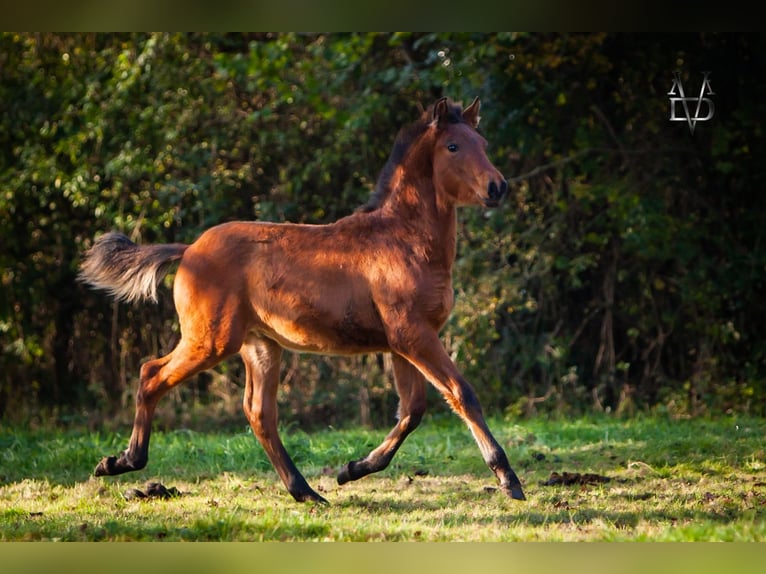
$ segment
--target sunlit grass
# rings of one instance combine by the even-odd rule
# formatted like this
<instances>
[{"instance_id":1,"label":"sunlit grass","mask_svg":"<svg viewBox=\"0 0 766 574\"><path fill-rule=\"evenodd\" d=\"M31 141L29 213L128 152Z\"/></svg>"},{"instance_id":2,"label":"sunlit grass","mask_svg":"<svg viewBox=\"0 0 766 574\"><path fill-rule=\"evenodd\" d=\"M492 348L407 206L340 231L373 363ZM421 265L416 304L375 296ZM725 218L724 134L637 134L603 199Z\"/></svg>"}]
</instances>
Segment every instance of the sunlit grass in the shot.
<instances>
[{"instance_id":1,"label":"sunlit grass","mask_svg":"<svg viewBox=\"0 0 766 574\"><path fill-rule=\"evenodd\" d=\"M513 423L496 420L489 422L525 486L527 502L511 501L500 494L467 429L453 417L435 416L426 419L400 450L390 467L381 473L340 487L334 478L340 465L364 455L382 439L386 430L327 430L308 434L292 427L283 430L284 443L310 483L332 503L328 507L295 503L287 493L262 450L247 428L235 433L205 433L186 430L154 433L148 467L137 473L97 479L90 475L100 457L124 449L129 429L124 434L3 429L0 433L0 540L284 540L393 541L638 540L669 541L712 540L766 541L766 459L763 440L766 424L761 419L676 421L658 418L617 419L535 420ZM593 485L543 486L552 472L595 473L610 478L608 483ZM126 500L124 494L131 488L143 489L148 480L177 488L182 496L169 499Z\"/></svg>"}]
</instances>

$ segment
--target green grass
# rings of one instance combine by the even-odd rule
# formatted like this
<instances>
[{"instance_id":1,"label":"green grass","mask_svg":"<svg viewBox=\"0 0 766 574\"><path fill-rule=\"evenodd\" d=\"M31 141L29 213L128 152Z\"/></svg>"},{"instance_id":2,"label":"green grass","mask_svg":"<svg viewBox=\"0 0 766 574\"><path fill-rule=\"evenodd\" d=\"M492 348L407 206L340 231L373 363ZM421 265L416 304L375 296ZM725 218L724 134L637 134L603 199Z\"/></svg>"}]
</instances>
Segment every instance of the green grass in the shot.
<instances>
[{"instance_id":1,"label":"green grass","mask_svg":"<svg viewBox=\"0 0 766 574\"><path fill-rule=\"evenodd\" d=\"M488 422L525 486L527 502L510 501L494 489L494 477L485 466L469 431L453 416L426 417L425 421L403 446L390 467L383 472L340 487L334 477L343 463L363 456L384 437L386 430L328 430L308 434L294 428L282 429L286 447L311 484L332 503L327 506L295 503L285 490L258 443L244 426L238 433L160 432L153 434L149 465L142 471L108 479L89 476L100 457L124 449L130 429L118 434L11 428L0 429L0 540L118 541L123 540L330 541L766 541L766 457L764 453L766 421L754 418L674 421L662 418L552 420L534 420L513 424L497 419ZM598 473L612 479L603 485L543 486L552 472ZM142 489L147 481L158 481L183 493L174 499L125 500L124 493L132 488Z\"/></svg>"}]
</instances>

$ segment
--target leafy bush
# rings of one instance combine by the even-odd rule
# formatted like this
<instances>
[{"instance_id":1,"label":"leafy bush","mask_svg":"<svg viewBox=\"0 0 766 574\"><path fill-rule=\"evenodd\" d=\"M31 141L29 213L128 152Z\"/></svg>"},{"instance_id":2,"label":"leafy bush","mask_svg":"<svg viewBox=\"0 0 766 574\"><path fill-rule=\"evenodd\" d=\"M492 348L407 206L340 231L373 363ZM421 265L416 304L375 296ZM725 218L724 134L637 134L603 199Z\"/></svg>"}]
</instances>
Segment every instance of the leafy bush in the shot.
<instances>
[{"instance_id":1,"label":"leafy bush","mask_svg":"<svg viewBox=\"0 0 766 574\"><path fill-rule=\"evenodd\" d=\"M636 409L663 408L679 416L733 410L763 413L766 384L763 287L766 270L762 221L754 199L764 182L762 137L766 86L756 80L764 49L764 36L720 34L643 35L421 34L4 34L0 35L0 270L0 410L5 417L23 418L59 408L98 417L128 408L141 361L171 349L178 335L169 291L156 308L117 306L74 282L79 258L97 233L117 228L138 241L191 241L207 227L233 218L324 223L349 213L368 197L398 129L441 94L461 101L482 98L482 124L494 161L508 176L513 194L501 209L462 212L455 270L456 308L443 334L448 350L478 389L486 410L517 415L597 409L629 414ZM313 424L388 424L395 410L390 369L382 358L337 359L309 356L286 360L281 400L290 418ZM669 123L667 93L677 68L689 86L699 85L699 71L710 69L717 115L690 135L686 125ZM179 398L204 405L239 391L243 367L234 359L179 391Z\"/></svg>"}]
</instances>

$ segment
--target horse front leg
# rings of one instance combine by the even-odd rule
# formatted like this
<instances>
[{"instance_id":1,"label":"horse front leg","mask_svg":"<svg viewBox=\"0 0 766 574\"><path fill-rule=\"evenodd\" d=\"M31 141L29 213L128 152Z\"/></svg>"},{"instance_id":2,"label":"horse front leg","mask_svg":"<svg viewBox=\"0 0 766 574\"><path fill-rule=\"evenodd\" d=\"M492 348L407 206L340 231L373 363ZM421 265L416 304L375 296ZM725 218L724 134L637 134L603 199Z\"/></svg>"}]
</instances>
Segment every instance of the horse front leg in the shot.
<instances>
[{"instance_id":1,"label":"horse front leg","mask_svg":"<svg viewBox=\"0 0 766 574\"><path fill-rule=\"evenodd\" d=\"M289 493L299 502L310 501L327 504L327 500L313 490L295 465L285 448L278 433L278 419L277 396L282 348L272 340L250 336L239 351L246 368L246 385L243 403L243 408L252 429Z\"/></svg>"},{"instance_id":2,"label":"horse front leg","mask_svg":"<svg viewBox=\"0 0 766 574\"><path fill-rule=\"evenodd\" d=\"M419 424L426 409L425 379L415 367L398 355L392 355L395 380L395 385L399 398L398 422L379 446L372 451L363 459L347 463L338 474L337 481L341 485L352 480L356 480L372 473L380 471L387 467L398 449L407 437Z\"/></svg>"},{"instance_id":3,"label":"horse front leg","mask_svg":"<svg viewBox=\"0 0 766 574\"><path fill-rule=\"evenodd\" d=\"M419 370L432 385L437 388L451 407L467 425L478 445L485 462L497 477L500 489L508 496L514 499L525 500L525 496L518 478L510 465L506 454L490 432L474 389L463 377L448 355L436 333L425 327L414 332L401 331L407 333L407 337L400 337L395 342L397 352Z\"/></svg>"}]
</instances>

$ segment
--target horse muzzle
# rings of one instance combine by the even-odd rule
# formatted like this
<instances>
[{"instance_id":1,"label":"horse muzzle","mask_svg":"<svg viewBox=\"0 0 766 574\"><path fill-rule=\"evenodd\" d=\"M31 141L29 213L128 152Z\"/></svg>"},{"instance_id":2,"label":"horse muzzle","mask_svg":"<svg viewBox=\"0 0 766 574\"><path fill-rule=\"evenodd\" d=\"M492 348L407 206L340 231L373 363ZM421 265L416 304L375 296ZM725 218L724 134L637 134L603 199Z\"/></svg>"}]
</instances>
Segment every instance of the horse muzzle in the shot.
<instances>
[{"instance_id":1,"label":"horse muzzle","mask_svg":"<svg viewBox=\"0 0 766 574\"><path fill-rule=\"evenodd\" d=\"M506 194L508 189L508 185L505 179L501 179L499 183L493 180L489 182L487 190L487 198L483 201L487 207L494 207L498 205L500 201Z\"/></svg>"}]
</instances>

